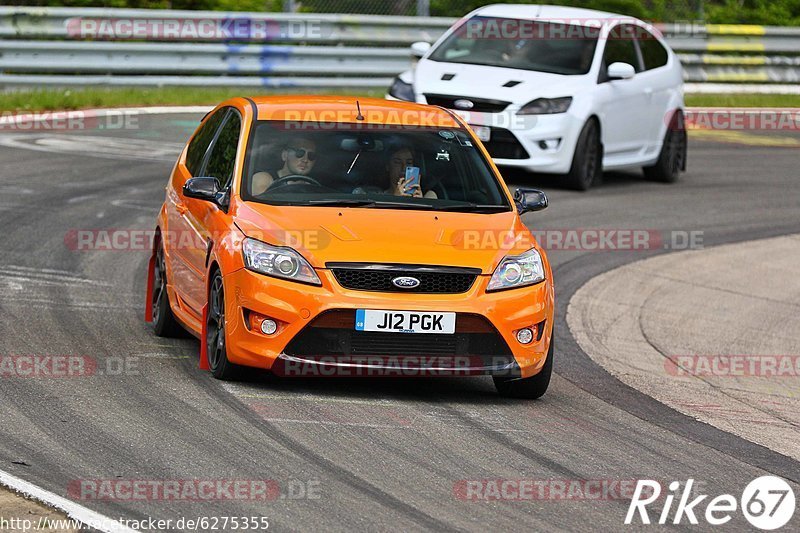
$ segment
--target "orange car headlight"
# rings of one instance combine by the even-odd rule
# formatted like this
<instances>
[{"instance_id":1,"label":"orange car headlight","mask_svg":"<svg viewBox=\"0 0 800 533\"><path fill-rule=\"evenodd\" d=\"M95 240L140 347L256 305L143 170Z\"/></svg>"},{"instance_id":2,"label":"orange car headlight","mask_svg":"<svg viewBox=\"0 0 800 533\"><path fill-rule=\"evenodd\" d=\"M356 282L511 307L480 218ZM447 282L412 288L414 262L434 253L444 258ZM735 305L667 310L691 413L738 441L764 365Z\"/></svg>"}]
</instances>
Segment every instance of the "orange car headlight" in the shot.
<instances>
[{"instance_id":1,"label":"orange car headlight","mask_svg":"<svg viewBox=\"0 0 800 533\"><path fill-rule=\"evenodd\" d=\"M532 285L545 280L543 264L540 253L533 248L522 254L517 256L506 256L497 267L490 280L486 290L494 291L522 287Z\"/></svg>"},{"instance_id":2,"label":"orange car headlight","mask_svg":"<svg viewBox=\"0 0 800 533\"><path fill-rule=\"evenodd\" d=\"M251 238L246 238L243 242L243 252L246 269L262 274L274 277L320 286L321 282L313 268L300 254L291 248L273 246Z\"/></svg>"}]
</instances>

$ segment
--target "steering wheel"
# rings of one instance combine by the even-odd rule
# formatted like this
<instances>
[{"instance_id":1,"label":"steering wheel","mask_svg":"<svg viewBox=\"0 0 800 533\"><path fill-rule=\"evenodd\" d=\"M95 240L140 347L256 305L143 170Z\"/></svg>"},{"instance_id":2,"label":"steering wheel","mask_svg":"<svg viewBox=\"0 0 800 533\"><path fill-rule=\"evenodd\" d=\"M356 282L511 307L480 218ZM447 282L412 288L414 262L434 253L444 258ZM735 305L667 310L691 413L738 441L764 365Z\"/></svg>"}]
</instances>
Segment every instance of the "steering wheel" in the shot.
<instances>
[{"instance_id":1,"label":"steering wheel","mask_svg":"<svg viewBox=\"0 0 800 533\"><path fill-rule=\"evenodd\" d=\"M290 181L301 181L307 184L315 185L321 187L323 186L316 180L308 176L298 175L293 174L285 176L274 181L267 189L268 190L281 187L288 185Z\"/></svg>"}]
</instances>

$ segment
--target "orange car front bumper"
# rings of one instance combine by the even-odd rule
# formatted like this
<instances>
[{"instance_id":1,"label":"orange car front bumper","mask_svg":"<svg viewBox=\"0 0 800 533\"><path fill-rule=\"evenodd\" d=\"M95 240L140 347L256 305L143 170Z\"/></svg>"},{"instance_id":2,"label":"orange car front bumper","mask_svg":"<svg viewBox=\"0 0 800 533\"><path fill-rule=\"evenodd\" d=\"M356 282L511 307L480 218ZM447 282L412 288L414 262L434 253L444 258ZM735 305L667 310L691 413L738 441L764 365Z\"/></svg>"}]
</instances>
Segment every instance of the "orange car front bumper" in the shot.
<instances>
[{"instance_id":1,"label":"orange car front bumper","mask_svg":"<svg viewBox=\"0 0 800 533\"><path fill-rule=\"evenodd\" d=\"M489 276L479 275L469 291L458 294L436 294L371 292L342 288L329 269L316 270L323 286L313 286L275 278L241 269L224 276L227 328L227 356L232 363L248 366L275 370L276 361L293 363L323 360L349 370L344 375L352 375L352 367L362 364L374 367L376 359L366 359L353 356L356 352L348 343L353 333L353 322L356 309L456 312L456 338L433 339L424 334L390 333L390 340L375 348L377 356L389 353L413 336L414 357L436 356L434 365L438 368L446 366L447 357L457 356L456 373L514 374L529 377L538 373L544 364L551 340L553 319L553 288L551 279L529 287L486 293ZM299 342L313 345L331 332L343 340L342 355L308 352L309 346L299 347ZM265 335L253 324L261 316L277 321L278 329L273 335ZM516 337L517 330L539 325L540 331L529 344L521 344ZM357 354L373 355L362 346ZM431 354L426 353L425 346L430 346Z\"/></svg>"}]
</instances>

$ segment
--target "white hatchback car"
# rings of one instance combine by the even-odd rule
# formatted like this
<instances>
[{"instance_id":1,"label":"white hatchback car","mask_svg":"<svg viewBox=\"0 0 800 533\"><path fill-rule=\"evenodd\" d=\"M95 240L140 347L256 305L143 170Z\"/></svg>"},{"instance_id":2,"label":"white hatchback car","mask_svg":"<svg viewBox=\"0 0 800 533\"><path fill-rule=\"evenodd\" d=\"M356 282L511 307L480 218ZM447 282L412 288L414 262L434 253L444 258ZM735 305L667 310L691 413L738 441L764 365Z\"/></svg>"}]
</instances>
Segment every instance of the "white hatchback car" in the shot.
<instances>
[{"instance_id":1,"label":"white hatchback car","mask_svg":"<svg viewBox=\"0 0 800 533\"><path fill-rule=\"evenodd\" d=\"M425 42L412 44L412 53L420 58L415 67L397 76L386 97L437 105L458 111L469 122L497 164L537 172L563 174L566 186L583 190L600 181L603 170L643 167L647 177L672 183L686 167L687 138L685 133L682 68L678 59L655 27L635 18L591 10L544 5L497 5L481 7L458 21L432 46Z\"/></svg>"}]
</instances>

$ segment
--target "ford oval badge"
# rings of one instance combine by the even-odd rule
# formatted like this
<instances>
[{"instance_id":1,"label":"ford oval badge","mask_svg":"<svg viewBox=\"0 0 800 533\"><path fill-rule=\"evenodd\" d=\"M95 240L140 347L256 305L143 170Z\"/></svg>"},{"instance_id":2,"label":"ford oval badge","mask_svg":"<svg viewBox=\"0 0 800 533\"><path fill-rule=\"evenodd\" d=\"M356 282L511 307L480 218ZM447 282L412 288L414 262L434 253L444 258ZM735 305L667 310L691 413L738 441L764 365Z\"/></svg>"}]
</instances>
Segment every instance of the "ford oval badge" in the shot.
<instances>
[{"instance_id":1,"label":"ford oval badge","mask_svg":"<svg viewBox=\"0 0 800 533\"><path fill-rule=\"evenodd\" d=\"M409 277L404 276L400 277L392 278L392 284L397 287L403 289L412 289L418 287L420 284L420 280L413 277Z\"/></svg>"}]
</instances>

